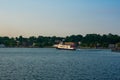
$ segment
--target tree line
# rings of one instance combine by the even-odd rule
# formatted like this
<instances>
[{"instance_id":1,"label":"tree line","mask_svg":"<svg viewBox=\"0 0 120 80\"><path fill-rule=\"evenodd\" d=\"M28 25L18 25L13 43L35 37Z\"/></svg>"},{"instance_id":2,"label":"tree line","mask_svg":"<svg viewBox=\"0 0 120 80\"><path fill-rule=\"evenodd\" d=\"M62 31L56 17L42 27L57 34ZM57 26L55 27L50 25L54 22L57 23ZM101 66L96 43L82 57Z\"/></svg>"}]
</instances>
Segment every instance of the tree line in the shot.
<instances>
[{"instance_id":1,"label":"tree line","mask_svg":"<svg viewBox=\"0 0 120 80\"><path fill-rule=\"evenodd\" d=\"M110 33L111 34L102 34L104 35L96 34L86 34L85 36L81 35L73 35L65 37L58 37L54 36L50 37L44 36L37 36L39 37L32 36L28 38L26 38L22 36L17 37L13 38L12 36L12 38L8 37L0 37L0 44L4 44L7 47L50 47L61 42L61 41L66 42L72 42L76 43L77 46L86 47L100 47L107 48L109 44L115 44L120 43L120 37L119 35L115 35Z\"/></svg>"}]
</instances>

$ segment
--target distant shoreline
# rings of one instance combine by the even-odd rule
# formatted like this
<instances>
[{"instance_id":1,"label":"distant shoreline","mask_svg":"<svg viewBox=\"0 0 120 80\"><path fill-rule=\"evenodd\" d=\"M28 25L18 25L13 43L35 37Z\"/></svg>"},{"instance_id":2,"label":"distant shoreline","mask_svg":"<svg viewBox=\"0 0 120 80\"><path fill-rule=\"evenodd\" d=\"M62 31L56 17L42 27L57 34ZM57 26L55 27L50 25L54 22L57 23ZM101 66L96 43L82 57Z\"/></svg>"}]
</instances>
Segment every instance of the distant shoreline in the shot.
<instances>
[{"instance_id":1,"label":"distant shoreline","mask_svg":"<svg viewBox=\"0 0 120 80\"><path fill-rule=\"evenodd\" d=\"M120 36L118 35L114 35L110 33L108 34L102 34L104 35L96 34L86 34L85 36L78 34L80 35L73 35L65 37L61 37L51 36L53 37L47 36L49 37L43 36L37 36L39 37L32 36L28 38L26 38L22 36L20 36L15 38L5 37L7 36L3 37L0 37L0 47L15 48L53 48L53 44L54 45L58 44L62 42L64 43L69 42L75 43L75 46L80 49L80 48L83 49L90 49L94 48L97 49L95 48L100 49L106 49L120 47Z\"/></svg>"},{"instance_id":2,"label":"distant shoreline","mask_svg":"<svg viewBox=\"0 0 120 80\"><path fill-rule=\"evenodd\" d=\"M56 48L54 47L0 47L1 48ZM76 48L79 49L111 49L109 48L91 48L87 47L83 47L81 48Z\"/></svg>"}]
</instances>

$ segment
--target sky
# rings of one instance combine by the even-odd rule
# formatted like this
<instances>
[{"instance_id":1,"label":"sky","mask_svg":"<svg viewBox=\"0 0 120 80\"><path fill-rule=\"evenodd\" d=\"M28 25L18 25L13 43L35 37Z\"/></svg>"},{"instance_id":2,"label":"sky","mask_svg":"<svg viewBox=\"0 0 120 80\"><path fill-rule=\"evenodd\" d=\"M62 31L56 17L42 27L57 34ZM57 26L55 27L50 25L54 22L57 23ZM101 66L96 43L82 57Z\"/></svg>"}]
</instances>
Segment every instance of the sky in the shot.
<instances>
[{"instance_id":1,"label":"sky","mask_svg":"<svg viewBox=\"0 0 120 80\"><path fill-rule=\"evenodd\" d=\"M95 33L100 34L107 34L109 33L116 34L120 35L120 0L0 0L0 36L3 36L16 37L21 35L26 37L33 36L40 36L38 35L47 36L64 36L75 35L79 34L83 35Z\"/></svg>"}]
</instances>

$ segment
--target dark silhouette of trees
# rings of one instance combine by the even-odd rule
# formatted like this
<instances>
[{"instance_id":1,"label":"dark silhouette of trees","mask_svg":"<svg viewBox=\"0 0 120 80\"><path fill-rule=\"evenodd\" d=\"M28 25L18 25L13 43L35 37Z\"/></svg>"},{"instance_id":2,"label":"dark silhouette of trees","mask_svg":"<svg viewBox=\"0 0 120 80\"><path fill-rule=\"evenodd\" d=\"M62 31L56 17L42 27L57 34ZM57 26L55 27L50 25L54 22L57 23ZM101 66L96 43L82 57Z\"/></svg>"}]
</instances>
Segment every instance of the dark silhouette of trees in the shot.
<instances>
[{"instance_id":1,"label":"dark silhouette of trees","mask_svg":"<svg viewBox=\"0 0 120 80\"><path fill-rule=\"evenodd\" d=\"M102 37L98 34L87 34L82 40L82 45L86 46L87 48L87 46L90 47L95 47L101 43L101 39Z\"/></svg>"},{"instance_id":2,"label":"dark silhouette of trees","mask_svg":"<svg viewBox=\"0 0 120 80\"><path fill-rule=\"evenodd\" d=\"M88 47L108 47L109 44L115 44L120 43L120 36L118 35L114 35L110 33L110 34L105 35L107 34L102 35L98 34L88 34L84 36L80 35L73 35L65 37L59 37L53 36L51 37L47 36L49 37L45 36L37 36L39 37L32 36L28 38L26 38L22 36L21 36L14 38L4 37L0 37L0 44L3 44L7 47L49 47L59 43L62 41L67 42L72 42L76 43L77 46Z\"/></svg>"}]
</instances>

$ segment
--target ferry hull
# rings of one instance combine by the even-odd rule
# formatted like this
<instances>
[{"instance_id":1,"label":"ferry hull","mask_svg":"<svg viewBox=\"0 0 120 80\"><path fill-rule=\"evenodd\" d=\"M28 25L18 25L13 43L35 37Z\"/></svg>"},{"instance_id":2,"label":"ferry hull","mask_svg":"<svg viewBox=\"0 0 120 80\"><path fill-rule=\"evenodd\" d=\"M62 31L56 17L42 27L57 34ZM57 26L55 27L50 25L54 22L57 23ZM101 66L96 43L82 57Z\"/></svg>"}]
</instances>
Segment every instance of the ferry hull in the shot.
<instances>
[{"instance_id":1,"label":"ferry hull","mask_svg":"<svg viewBox=\"0 0 120 80\"><path fill-rule=\"evenodd\" d=\"M64 50L77 50L75 48L71 49L67 48L57 48L55 49Z\"/></svg>"}]
</instances>

